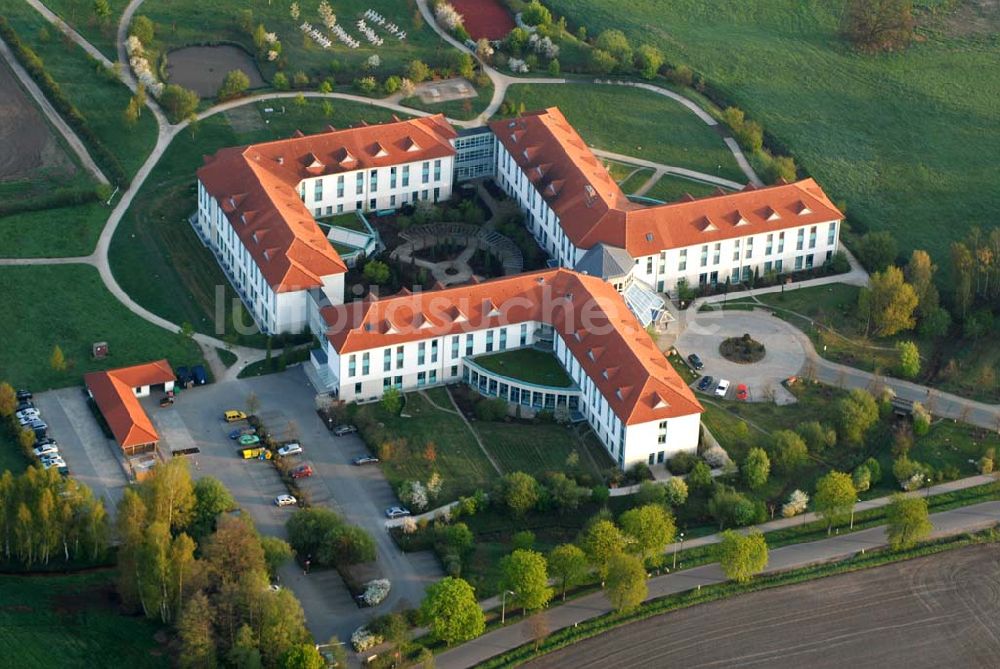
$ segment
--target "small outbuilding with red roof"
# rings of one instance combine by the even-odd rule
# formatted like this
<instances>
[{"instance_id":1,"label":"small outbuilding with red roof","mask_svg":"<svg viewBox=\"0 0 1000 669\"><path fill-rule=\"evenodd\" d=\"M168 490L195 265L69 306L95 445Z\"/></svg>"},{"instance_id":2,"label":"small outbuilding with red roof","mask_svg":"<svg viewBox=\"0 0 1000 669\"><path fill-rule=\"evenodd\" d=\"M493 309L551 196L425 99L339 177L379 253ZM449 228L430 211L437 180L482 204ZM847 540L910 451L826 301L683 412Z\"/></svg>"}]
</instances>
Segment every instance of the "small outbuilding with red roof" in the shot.
<instances>
[{"instance_id":1,"label":"small outbuilding with red roof","mask_svg":"<svg viewBox=\"0 0 1000 669\"><path fill-rule=\"evenodd\" d=\"M160 387L167 392L172 391L176 376L166 359L134 366L85 374L84 381L87 389L108 425L115 439L126 456L154 451L159 441L159 436L138 398L148 396L154 387Z\"/></svg>"}]
</instances>

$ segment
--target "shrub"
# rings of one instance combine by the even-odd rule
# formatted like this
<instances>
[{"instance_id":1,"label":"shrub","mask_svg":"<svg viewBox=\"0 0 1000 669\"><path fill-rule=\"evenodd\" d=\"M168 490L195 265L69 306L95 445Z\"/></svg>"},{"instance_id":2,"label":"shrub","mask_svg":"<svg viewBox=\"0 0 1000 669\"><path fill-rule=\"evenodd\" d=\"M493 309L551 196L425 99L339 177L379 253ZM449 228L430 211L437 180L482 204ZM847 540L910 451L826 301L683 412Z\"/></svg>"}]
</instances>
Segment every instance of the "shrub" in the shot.
<instances>
[{"instance_id":1,"label":"shrub","mask_svg":"<svg viewBox=\"0 0 1000 669\"><path fill-rule=\"evenodd\" d=\"M228 71L219 89L217 96L219 101L224 101L240 97L249 87L249 79L245 73L238 69Z\"/></svg>"},{"instance_id":2,"label":"shrub","mask_svg":"<svg viewBox=\"0 0 1000 669\"><path fill-rule=\"evenodd\" d=\"M717 491L709 501L708 508L709 513L718 521L720 530L727 526L733 526L740 527L750 525L757 521L758 517L757 509L754 503L744 495L730 489L724 488Z\"/></svg>"},{"instance_id":3,"label":"shrub","mask_svg":"<svg viewBox=\"0 0 1000 669\"><path fill-rule=\"evenodd\" d=\"M675 477L668 480L664 486L665 494L665 501L673 507L678 507L683 505L686 501L688 497L688 487L685 481L680 478Z\"/></svg>"},{"instance_id":4,"label":"shrub","mask_svg":"<svg viewBox=\"0 0 1000 669\"><path fill-rule=\"evenodd\" d=\"M876 485L882 480L882 473L881 466L877 459L869 457L863 464L869 470L870 476L870 481L871 485Z\"/></svg>"},{"instance_id":5,"label":"shrub","mask_svg":"<svg viewBox=\"0 0 1000 669\"><path fill-rule=\"evenodd\" d=\"M688 474L698 462L697 456L693 453L685 451L680 451L668 460L668 467L671 473L675 475L681 475Z\"/></svg>"},{"instance_id":6,"label":"shrub","mask_svg":"<svg viewBox=\"0 0 1000 669\"><path fill-rule=\"evenodd\" d=\"M282 72L277 72L274 76L272 82L273 86L278 90L285 91L283 90L288 90L290 86L288 78L286 74Z\"/></svg>"},{"instance_id":7,"label":"shrub","mask_svg":"<svg viewBox=\"0 0 1000 669\"><path fill-rule=\"evenodd\" d=\"M787 502L782 507L782 516L786 518L790 518L800 514L806 510L809 500L809 496L801 490L796 489L790 495Z\"/></svg>"},{"instance_id":8,"label":"shrub","mask_svg":"<svg viewBox=\"0 0 1000 669\"><path fill-rule=\"evenodd\" d=\"M497 398L493 399L482 399L476 403L475 408L476 417L481 421L490 422L500 421L507 416L508 408L508 403L502 399Z\"/></svg>"},{"instance_id":9,"label":"shrub","mask_svg":"<svg viewBox=\"0 0 1000 669\"><path fill-rule=\"evenodd\" d=\"M375 635L363 626L355 630L351 636L351 642L352 646L356 652L363 652L381 644L385 641L381 636Z\"/></svg>"},{"instance_id":10,"label":"shrub","mask_svg":"<svg viewBox=\"0 0 1000 669\"><path fill-rule=\"evenodd\" d=\"M706 463L698 461L686 478L689 486L695 489L705 489L710 488L713 484L713 480L710 469Z\"/></svg>"},{"instance_id":11,"label":"shrub","mask_svg":"<svg viewBox=\"0 0 1000 669\"><path fill-rule=\"evenodd\" d=\"M428 493L426 487L418 481L406 481L400 486L399 499L419 512L426 509L428 505Z\"/></svg>"},{"instance_id":12,"label":"shrub","mask_svg":"<svg viewBox=\"0 0 1000 669\"><path fill-rule=\"evenodd\" d=\"M365 589L361 597L364 602L367 606L375 606L380 603L388 596L391 586L389 579L375 579L365 584Z\"/></svg>"},{"instance_id":13,"label":"shrub","mask_svg":"<svg viewBox=\"0 0 1000 669\"><path fill-rule=\"evenodd\" d=\"M904 378L911 379L916 377L920 370L920 355L917 346L911 341L901 341L896 344L896 349L899 355L899 373Z\"/></svg>"},{"instance_id":14,"label":"shrub","mask_svg":"<svg viewBox=\"0 0 1000 669\"><path fill-rule=\"evenodd\" d=\"M534 546L536 537L534 533L528 530L524 530L513 534L512 541L513 550L531 550Z\"/></svg>"},{"instance_id":15,"label":"shrub","mask_svg":"<svg viewBox=\"0 0 1000 669\"><path fill-rule=\"evenodd\" d=\"M871 472L864 464L860 465L853 471L852 476L853 485L858 492L863 492L868 490L871 485Z\"/></svg>"},{"instance_id":16,"label":"shrub","mask_svg":"<svg viewBox=\"0 0 1000 669\"><path fill-rule=\"evenodd\" d=\"M517 516L521 516L536 506L540 497L540 490L537 481L531 476L523 472L514 472L503 477L499 483L498 498Z\"/></svg>"},{"instance_id":17,"label":"shrub","mask_svg":"<svg viewBox=\"0 0 1000 669\"><path fill-rule=\"evenodd\" d=\"M925 466L918 462L911 460L906 456L902 456L895 461L893 465L893 474L902 489L908 491L918 489L923 486L927 478Z\"/></svg>"},{"instance_id":18,"label":"shrub","mask_svg":"<svg viewBox=\"0 0 1000 669\"><path fill-rule=\"evenodd\" d=\"M724 467L731 462L730 458L724 449L717 445L713 445L707 449L702 453L702 458L712 469Z\"/></svg>"},{"instance_id":19,"label":"shrub","mask_svg":"<svg viewBox=\"0 0 1000 669\"><path fill-rule=\"evenodd\" d=\"M681 86L690 87L694 81L694 71L688 66L682 64L668 70L667 75L668 80L676 85Z\"/></svg>"},{"instance_id":20,"label":"shrub","mask_svg":"<svg viewBox=\"0 0 1000 669\"><path fill-rule=\"evenodd\" d=\"M921 403L915 402L913 406L913 431L915 435L920 436L926 435L930 428L931 420L931 415Z\"/></svg>"}]
</instances>

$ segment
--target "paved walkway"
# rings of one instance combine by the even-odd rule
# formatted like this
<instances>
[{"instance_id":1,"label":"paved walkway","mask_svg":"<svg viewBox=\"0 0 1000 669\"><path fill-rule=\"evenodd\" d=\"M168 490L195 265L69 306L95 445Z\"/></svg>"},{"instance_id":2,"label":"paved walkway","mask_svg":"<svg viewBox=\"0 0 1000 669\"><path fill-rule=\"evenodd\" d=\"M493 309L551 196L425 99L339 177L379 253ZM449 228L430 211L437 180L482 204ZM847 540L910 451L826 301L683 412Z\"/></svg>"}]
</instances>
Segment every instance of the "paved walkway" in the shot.
<instances>
[{"instance_id":1,"label":"paved walkway","mask_svg":"<svg viewBox=\"0 0 1000 669\"><path fill-rule=\"evenodd\" d=\"M745 186L737 182L714 175L634 157L606 150L592 148L591 151L597 156L652 169L660 175L671 174L714 185L720 186L732 190L740 190Z\"/></svg>"},{"instance_id":2,"label":"paved walkway","mask_svg":"<svg viewBox=\"0 0 1000 669\"><path fill-rule=\"evenodd\" d=\"M766 573L775 573L819 563L847 558L864 551L881 548L886 545L885 527L877 527L819 541L782 547L770 551ZM496 655L523 645L534 639L531 617L488 633L479 638L438 655L435 664L439 669L457 669L476 665ZM931 515L934 527L932 538L939 538L992 527L1000 521L1000 502L993 501ZM649 579L647 601L723 582L725 579L718 564L710 564ZM603 591L582 597L544 612L546 627L550 633L608 613L613 609Z\"/></svg>"},{"instance_id":3,"label":"paved walkway","mask_svg":"<svg viewBox=\"0 0 1000 669\"><path fill-rule=\"evenodd\" d=\"M108 185L109 181L91 157L86 147L73 130L58 113L34 81L16 58L8 45L0 38L0 55L6 60L12 71L23 87L38 106L48 121L63 138L72 151L76 154L83 167L89 172L102 184Z\"/></svg>"}]
</instances>

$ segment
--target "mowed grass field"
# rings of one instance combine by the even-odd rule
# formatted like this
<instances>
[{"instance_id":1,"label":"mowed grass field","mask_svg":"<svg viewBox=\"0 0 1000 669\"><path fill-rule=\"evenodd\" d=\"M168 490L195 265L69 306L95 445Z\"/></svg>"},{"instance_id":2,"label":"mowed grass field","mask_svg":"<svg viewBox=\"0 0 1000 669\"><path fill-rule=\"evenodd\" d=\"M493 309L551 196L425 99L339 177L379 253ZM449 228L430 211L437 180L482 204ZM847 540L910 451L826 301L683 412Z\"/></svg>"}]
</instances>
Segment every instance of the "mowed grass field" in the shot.
<instances>
[{"instance_id":1,"label":"mowed grass field","mask_svg":"<svg viewBox=\"0 0 1000 669\"><path fill-rule=\"evenodd\" d=\"M928 249L946 272L948 245L974 226L993 225L1000 202L1000 181L997 177L996 158L1000 153L1000 42L997 35L1000 19L994 3L958 2L956 14L921 19L920 40L902 52L872 56L853 52L836 33L844 1L806 2L799 0L673 0L635 0L626 7L610 0L549 0L546 4L568 18L571 30L583 24L591 35L610 28L623 29L635 44L653 43L662 49L670 62L691 65L788 148L805 171L818 179L833 200L847 202L848 217L896 235L903 252L916 248Z\"/></svg>"},{"instance_id":2,"label":"mowed grass field","mask_svg":"<svg viewBox=\"0 0 1000 669\"><path fill-rule=\"evenodd\" d=\"M297 129L306 133L322 131L328 123L340 129L364 121L375 123L391 120L391 112L355 103L332 100L332 115L325 115L321 101L308 100L301 107L291 100L246 105L236 110L212 116L178 134L142 186L117 230L109 252L112 269L120 285L138 302L155 313L177 323L189 322L199 331L220 336L233 331L233 310L246 326L252 323L211 252L205 248L186 219L196 210L196 171L203 163L203 157L214 153L221 148L288 137ZM217 297L224 296L224 323L216 324ZM275 109L273 113L263 113L264 108ZM247 341L261 346L261 341Z\"/></svg>"},{"instance_id":3,"label":"mowed grass field","mask_svg":"<svg viewBox=\"0 0 1000 669\"><path fill-rule=\"evenodd\" d=\"M3 344L0 348L0 377L16 387L26 387L36 391L79 384L84 373L166 358L175 366L195 364L203 361L199 347L193 341L155 326L134 315L112 297L101 281L96 269L82 265L0 268L0 292L5 295L7 317ZM68 363L68 370L58 372L49 365L54 345L60 346ZM99 341L108 341L110 354L105 360L92 360L91 345Z\"/></svg>"},{"instance_id":4,"label":"mowed grass field","mask_svg":"<svg viewBox=\"0 0 1000 669\"><path fill-rule=\"evenodd\" d=\"M121 163L126 173L134 175L156 143L157 130L155 120L148 110L144 111L134 127L126 127L122 116L132 95L131 91L74 43L63 39L60 33L27 3L20 0L0 0L0 13L6 17L24 44L34 50L43 61L47 70L69 99L85 117L95 133Z\"/></svg>"},{"instance_id":5,"label":"mowed grass field","mask_svg":"<svg viewBox=\"0 0 1000 669\"><path fill-rule=\"evenodd\" d=\"M557 106L589 146L674 166L683 167L730 179L742 183L746 179L720 135L682 105L671 99L645 90L621 86L595 85L573 85L517 84L509 87L505 101L519 106L523 102L527 111Z\"/></svg>"},{"instance_id":6,"label":"mowed grass field","mask_svg":"<svg viewBox=\"0 0 1000 669\"><path fill-rule=\"evenodd\" d=\"M110 211L102 202L93 202L82 205L25 212L0 217L0 239L4 239L2 256L26 258L37 257L62 257L88 255L94 251L96 244Z\"/></svg>"},{"instance_id":7,"label":"mowed grass field","mask_svg":"<svg viewBox=\"0 0 1000 669\"><path fill-rule=\"evenodd\" d=\"M38 669L79 669L93 667L167 668L171 666L169 650L154 639L159 626L141 617L125 616L118 614L114 591L114 574L110 570L87 574L30 576L0 576L0 657L4 666Z\"/></svg>"},{"instance_id":8,"label":"mowed grass field","mask_svg":"<svg viewBox=\"0 0 1000 669\"><path fill-rule=\"evenodd\" d=\"M571 453L576 452L580 469L599 481L602 471L614 465L605 452L599 452L594 448L588 449L579 443L571 429L566 426L554 424L535 424L492 422L475 422L474 426L481 439L506 474L521 471L537 476L547 472L567 472L567 459Z\"/></svg>"}]
</instances>

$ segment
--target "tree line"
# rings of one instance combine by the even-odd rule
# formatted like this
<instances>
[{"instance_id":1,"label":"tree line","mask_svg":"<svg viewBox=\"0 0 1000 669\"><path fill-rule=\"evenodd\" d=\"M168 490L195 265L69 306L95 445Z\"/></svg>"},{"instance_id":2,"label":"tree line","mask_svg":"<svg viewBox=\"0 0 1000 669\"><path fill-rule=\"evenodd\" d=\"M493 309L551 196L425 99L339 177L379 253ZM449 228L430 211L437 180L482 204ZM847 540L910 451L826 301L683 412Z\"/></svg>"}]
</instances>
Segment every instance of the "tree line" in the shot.
<instances>
[{"instance_id":1,"label":"tree line","mask_svg":"<svg viewBox=\"0 0 1000 669\"><path fill-rule=\"evenodd\" d=\"M118 589L126 608L175 627L180 641L180 667L292 667L323 666L306 626L301 605L290 590L270 587L279 566L293 556L290 546L277 538L260 536L249 517L238 511L230 493L218 480L206 476L193 483L185 459L179 458L157 465L151 478L126 491L117 510L116 529L120 541Z\"/></svg>"}]
</instances>

